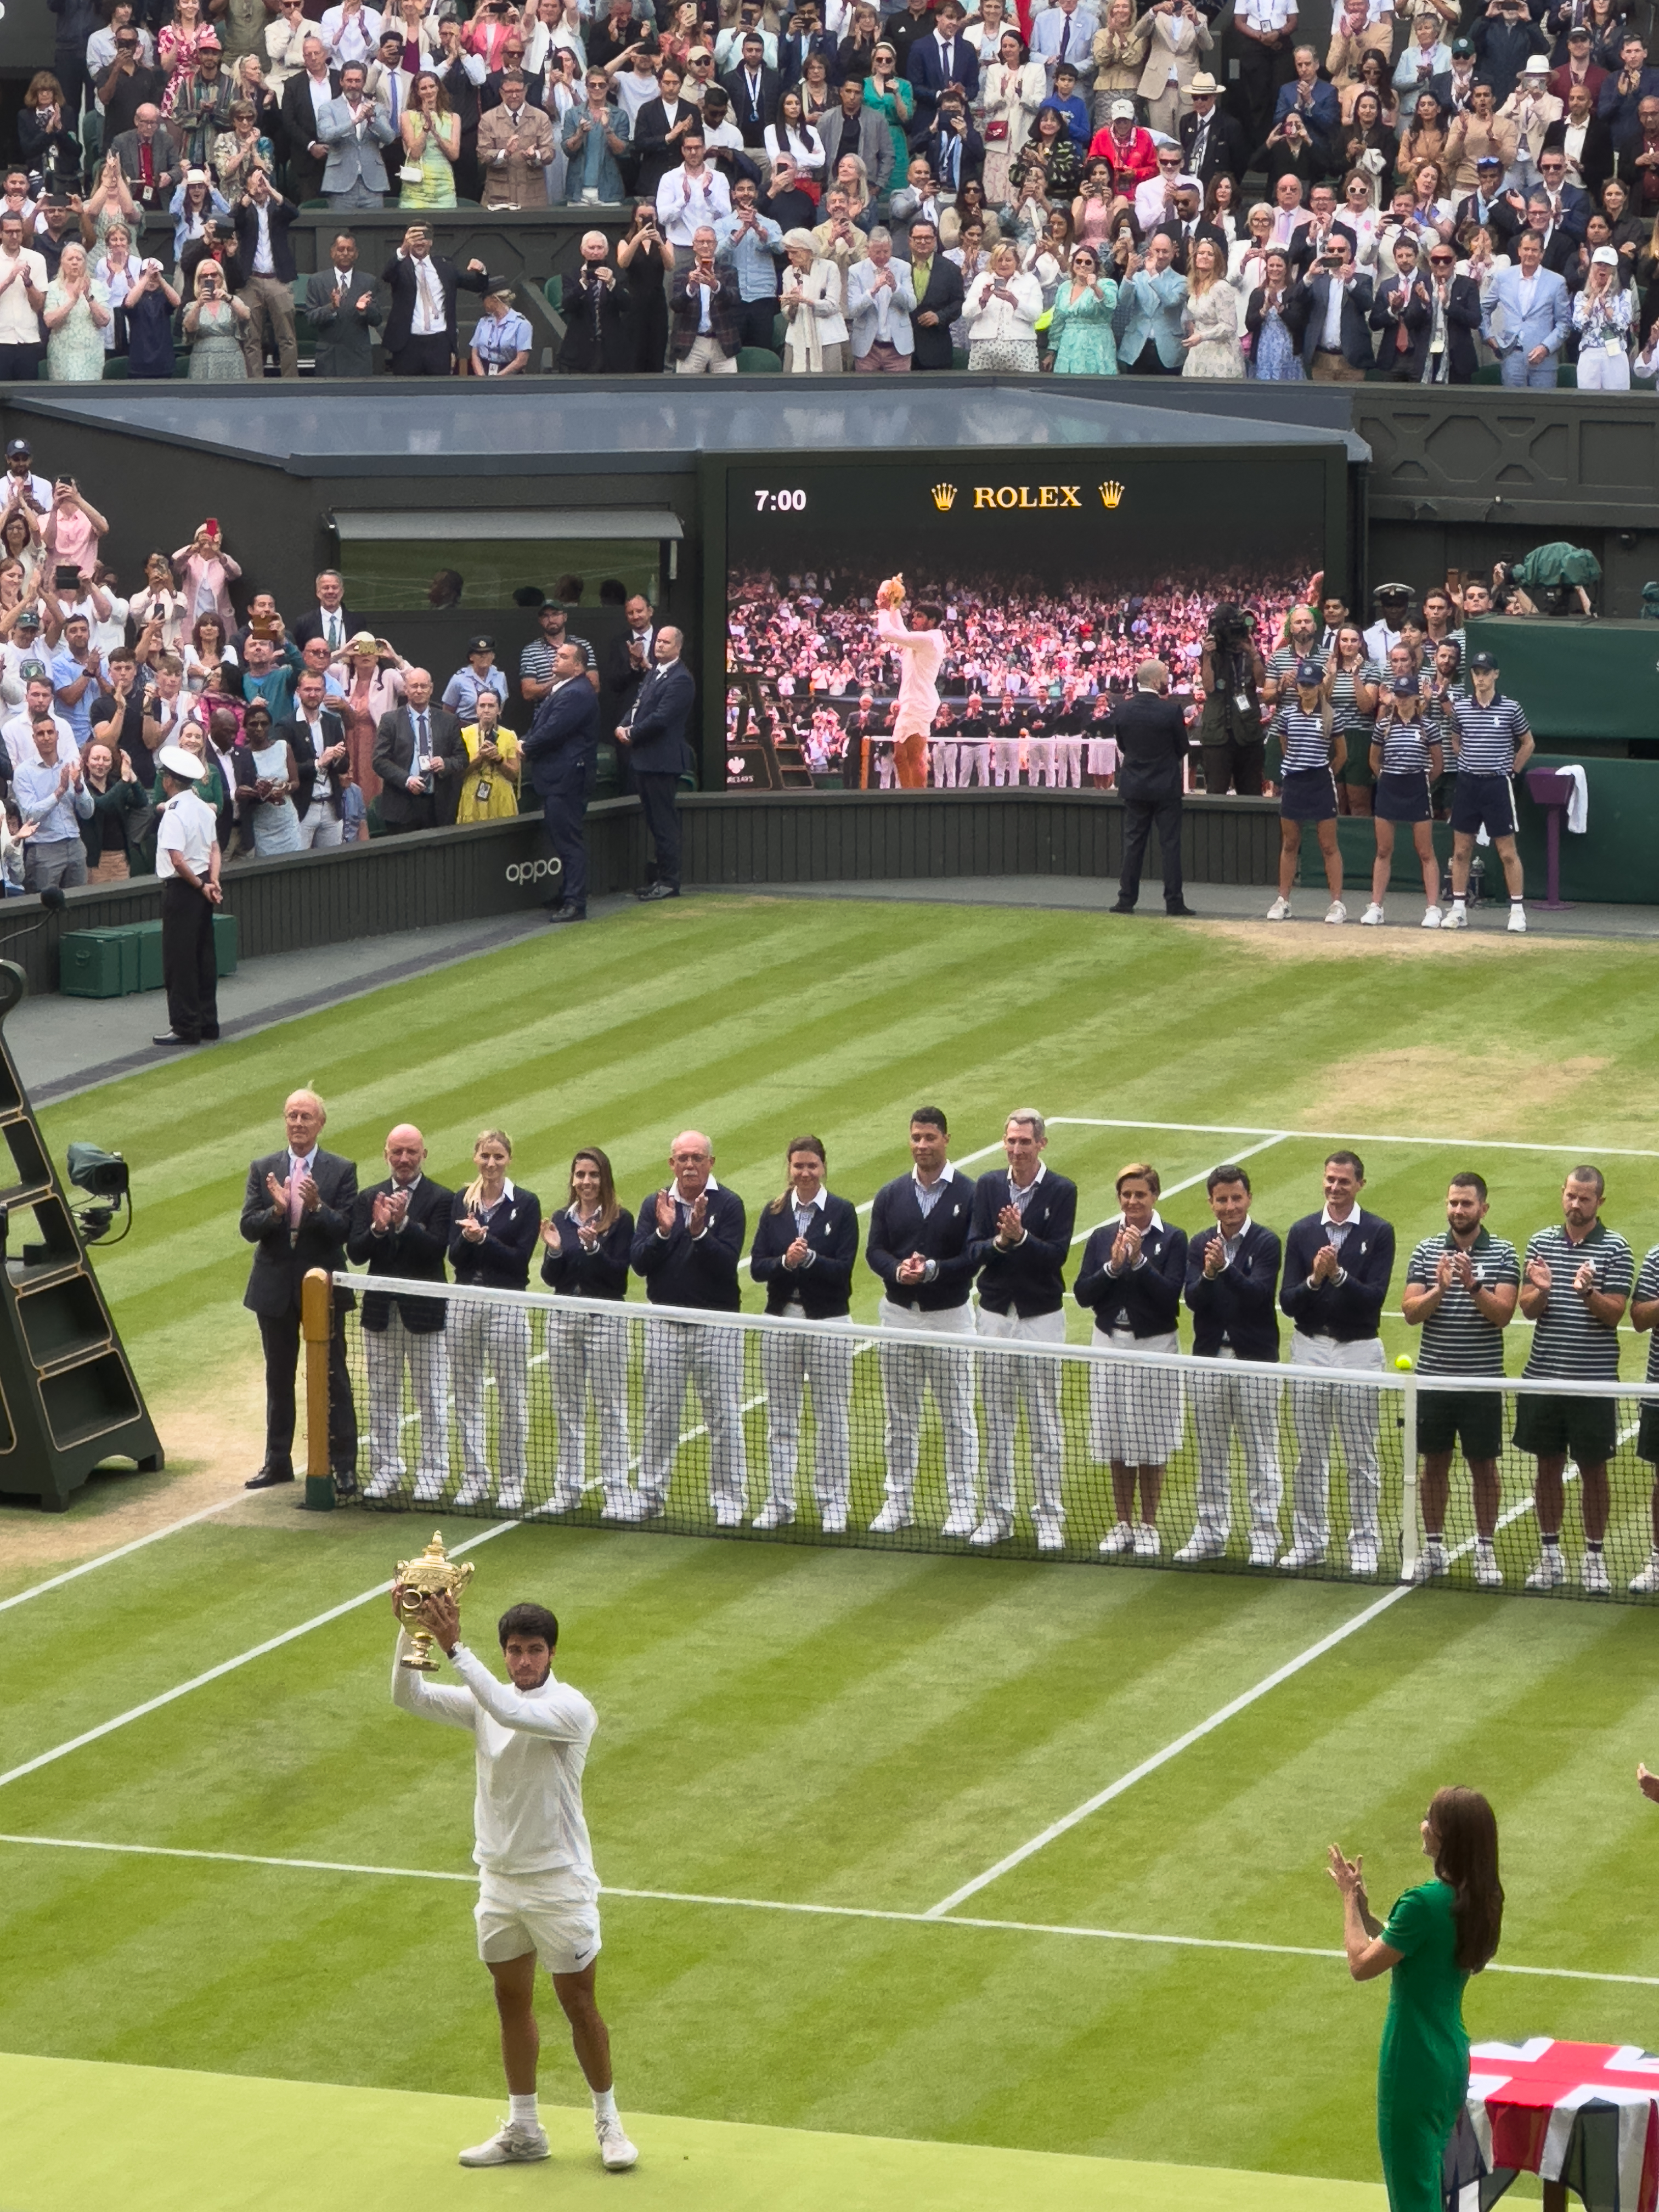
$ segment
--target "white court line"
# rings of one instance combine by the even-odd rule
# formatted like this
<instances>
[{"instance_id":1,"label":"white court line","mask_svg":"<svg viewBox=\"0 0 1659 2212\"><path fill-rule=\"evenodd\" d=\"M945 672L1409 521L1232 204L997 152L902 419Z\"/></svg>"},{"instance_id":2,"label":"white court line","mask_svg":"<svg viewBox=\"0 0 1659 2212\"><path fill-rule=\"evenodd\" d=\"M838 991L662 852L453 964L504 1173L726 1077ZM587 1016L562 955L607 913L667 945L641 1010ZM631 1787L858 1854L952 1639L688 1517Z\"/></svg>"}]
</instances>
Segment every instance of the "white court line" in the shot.
<instances>
[{"instance_id":1,"label":"white court line","mask_svg":"<svg viewBox=\"0 0 1659 2212\"><path fill-rule=\"evenodd\" d=\"M1157 1947L1210 1950L1334 1961L1346 1960L1342 1950L1242 1940L1114 1929L1079 1924L1042 1923L960 1916L942 1922L928 1913L633 1888L605 1884L601 1894L626 1899L831 1918L1066 1937ZM343 1874L370 1877L473 1885L477 1872L418 1869L264 1855L0 1833L0 1844ZM1486 1971L1525 1976L1659 1987L1659 1977L1493 1962Z\"/></svg>"},{"instance_id":2,"label":"white court line","mask_svg":"<svg viewBox=\"0 0 1659 2212\"><path fill-rule=\"evenodd\" d=\"M1212 1170L1212 1166L1163 1188L1159 1194L1159 1203L1163 1202L1206 1181ZM1233 1154L1227 1164L1241 1163L1282 1142L1290 1133L1280 1132L1267 1137L1242 1152ZM1077 1233L1071 1241L1073 1246L1085 1241L1094 1231L1085 1230ZM1108 1225L1103 1222L1096 1225L1100 1228Z\"/></svg>"},{"instance_id":3,"label":"white court line","mask_svg":"<svg viewBox=\"0 0 1659 2212\"><path fill-rule=\"evenodd\" d=\"M0 1601L0 1613L32 1600L183 1529L222 1513L246 1500L238 1494L167 1524L125 1544L86 1559L71 1568Z\"/></svg>"},{"instance_id":4,"label":"white court line","mask_svg":"<svg viewBox=\"0 0 1659 2212\"><path fill-rule=\"evenodd\" d=\"M245 1651L28 1760L0 1773L0 1789L27 1776L218 1679L387 1594L393 1586L389 1579ZM455 1546L448 1556L457 1557L520 1525L517 1521L501 1522Z\"/></svg>"},{"instance_id":5,"label":"white court line","mask_svg":"<svg viewBox=\"0 0 1659 2212\"><path fill-rule=\"evenodd\" d=\"M1164 1132L1221 1135L1279 1136L1357 1145L1393 1145L1555 1153L1581 1160L1589 1156L1659 1159L1659 1151L1595 1145L1571 1146L1434 1134L1357 1133L1346 1130L1296 1129L1279 1132L1249 1125L1216 1125L1133 1119L1052 1115L1046 1117L1049 1126L1155 1130Z\"/></svg>"}]
</instances>

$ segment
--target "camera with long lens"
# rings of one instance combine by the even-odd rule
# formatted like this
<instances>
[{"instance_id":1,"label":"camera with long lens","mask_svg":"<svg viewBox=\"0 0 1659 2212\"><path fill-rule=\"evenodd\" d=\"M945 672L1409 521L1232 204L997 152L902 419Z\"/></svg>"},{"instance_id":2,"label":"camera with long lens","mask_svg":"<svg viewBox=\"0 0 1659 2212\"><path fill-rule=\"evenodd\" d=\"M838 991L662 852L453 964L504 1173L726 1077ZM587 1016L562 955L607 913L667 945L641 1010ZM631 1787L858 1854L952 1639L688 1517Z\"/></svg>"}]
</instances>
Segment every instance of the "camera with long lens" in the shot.
<instances>
[{"instance_id":1,"label":"camera with long lens","mask_svg":"<svg viewBox=\"0 0 1659 2212\"><path fill-rule=\"evenodd\" d=\"M1252 633L1252 617L1231 602L1218 603L1212 611L1209 630L1218 649L1224 651L1239 651L1250 646Z\"/></svg>"}]
</instances>

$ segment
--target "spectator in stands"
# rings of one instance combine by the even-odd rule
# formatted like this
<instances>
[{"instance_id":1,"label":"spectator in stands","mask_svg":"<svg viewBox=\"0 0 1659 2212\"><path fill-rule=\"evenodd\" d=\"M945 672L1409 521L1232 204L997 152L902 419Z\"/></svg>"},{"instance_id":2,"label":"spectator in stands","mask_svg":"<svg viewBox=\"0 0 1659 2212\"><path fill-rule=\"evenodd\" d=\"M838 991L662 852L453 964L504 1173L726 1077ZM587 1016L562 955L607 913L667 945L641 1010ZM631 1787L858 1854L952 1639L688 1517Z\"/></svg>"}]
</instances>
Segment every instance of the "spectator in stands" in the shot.
<instances>
[{"instance_id":1,"label":"spectator in stands","mask_svg":"<svg viewBox=\"0 0 1659 2212\"><path fill-rule=\"evenodd\" d=\"M303 69L286 82L279 107L289 190L297 203L319 196L329 149L320 135L321 118L337 94L339 80L330 66L325 44L319 36L306 36L302 48Z\"/></svg>"},{"instance_id":2,"label":"spectator in stands","mask_svg":"<svg viewBox=\"0 0 1659 2212\"><path fill-rule=\"evenodd\" d=\"M782 282L781 303L785 323L784 356L786 372L793 374L840 374L845 368L847 326L842 310L844 294L841 273L833 259L819 258L811 232L795 228L784 235L787 266Z\"/></svg>"},{"instance_id":3,"label":"spectator in stands","mask_svg":"<svg viewBox=\"0 0 1659 2212\"><path fill-rule=\"evenodd\" d=\"M447 708L432 704L432 678L425 669L410 668L404 677L404 702L383 718L377 733L371 765L384 786L379 802L383 827L392 834L440 826L453 821L466 759L459 722Z\"/></svg>"},{"instance_id":4,"label":"spectator in stands","mask_svg":"<svg viewBox=\"0 0 1659 2212\"><path fill-rule=\"evenodd\" d=\"M63 247L57 272L46 288L41 319L46 332L47 380L55 382L102 380L105 354L103 332L112 319L106 288L93 276L85 249L76 242Z\"/></svg>"},{"instance_id":5,"label":"spectator in stands","mask_svg":"<svg viewBox=\"0 0 1659 2212\"><path fill-rule=\"evenodd\" d=\"M0 380L35 381L45 353L40 319L49 282L43 257L25 244L25 227L21 216L7 213L0 216Z\"/></svg>"},{"instance_id":6,"label":"spectator in stands","mask_svg":"<svg viewBox=\"0 0 1659 2212\"><path fill-rule=\"evenodd\" d=\"M308 850L337 848L343 840L343 785L349 774L349 751L337 701L327 699L322 675L308 668L298 679L292 719L272 732L287 742L299 770L295 797L300 848Z\"/></svg>"},{"instance_id":7,"label":"spectator in stands","mask_svg":"<svg viewBox=\"0 0 1659 2212\"><path fill-rule=\"evenodd\" d=\"M190 374L191 380L239 381L247 379L246 356L239 328L246 329L252 315L244 301L227 292L223 270L210 258L198 264L191 301L184 312L182 331L191 351Z\"/></svg>"},{"instance_id":8,"label":"spectator in stands","mask_svg":"<svg viewBox=\"0 0 1659 2212\"><path fill-rule=\"evenodd\" d=\"M387 111L374 100L366 89L366 68L361 60L352 59L340 68L338 95L325 104L317 121L319 139L329 149L321 187L331 208L342 211L382 207L388 186L382 149L393 142L397 133Z\"/></svg>"},{"instance_id":9,"label":"spectator in stands","mask_svg":"<svg viewBox=\"0 0 1659 2212\"><path fill-rule=\"evenodd\" d=\"M279 93L283 92L290 80L305 70L303 47L307 40L314 34L313 23L304 14L304 0L276 0L276 13L264 32L269 82Z\"/></svg>"},{"instance_id":10,"label":"spectator in stands","mask_svg":"<svg viewBox=\"0 0 1659 2212\"><path fill-rule=\"evenodd\" d=\"M1640 100L1659 94L1659 71L1649 68L1645 45L1637 32L1627 30L1620 46L1620 70L1606 77L1596 96L1596 114L1607 125L1615 143L1636 126Z\"/></svg>"},{"instance_id":11,"label":"spectator in stands","mask_svg":"<svg viewBox=\"0 0 1659 2212\"><path fill-rule=\"evenodd\" d=\"M92 809L80 827L88 883L122 881L130 875L130 844L136 836L135 821L150 811L149 797L137 780L129 755L100 742L89 744L84 755L84 788Z\"/></svg>"},{"instance_id":12,"label":"spectator in stands","mask_svg":"<svg viewBox=\"0 0 1659 2212\"><path fill-rule=\"evenodd\" d=\"M1042 309L1041 289L1035 276L1020 273L1014 246L1004 240L991 250L989 270L976 278L965 295L963 309L970 330L969 369L977 373L1036 374L1038 365L1036 324Z\"/></svg>"},{"instance_id":13,"label":"spectator in stands","mask_svg":"<svg viewBox=\"0 0 1659 2212\"><path fill-rule=\"evenodd\" d=\"M161 125L161 110L147 101L136 109L131 130L115 137L108 149L138 206L146 210L168 207L184 170L173 151L172 141Z\"/></svg>"},{"instance_id":14,"label":"spectator in stands","mask_svg":"<svg viewBox=\"0 0 1659 2212\"><path fill-rule=\"evenodd\" d=\"M374 278L358 268L358 243L349 233L341 231L332 241L329 264L311 276L307 285L306 313L318 335L313 368L316 377L364 378L372 374L374 333L382 326L386 311L384 291Z\"/></svg>"},{"instance_id":15,"label":"spectator in stands","mask_svg":"<svg viewBox=\"0 0 1659 2212\"><path fill-rule=\"evenodd\" d=\"M522 699L533 708L547 696L554 684L553 665L559 647L568 640L580 650L590 686L597 692L599 688L599 674L594 649L587 639L568 631L567 608L556 599L544 602L538 612L538 636L520 653L520 688Z\"/></svg>"},{"instance_id":16,"label":"spectator in stands","mask_svg":"<svg viewBox=\"0 0 1659 2212\"><path fill-rule=\"evenodd\" d=\"M461 156L461 122L451 104L445 80L430 70L422 70L414 78L400 125L404 157L398 205L407 210L449 210L457 205L456 167Z\"/></svg>"},{"instance_id":17,"label":"spectator in stands","mask_svg":"<svg viewBox=\"0 0 1659 2212\"><path fill-rule=\"evenodd\" d=\"M462 775L457 812L458 823L514 817L518 812L521 761L519 738L501 720L501 702L495 692L485 687L477 693L470 717L463 717L462 740L465 749L468 772Z\"/></svg>"},{"instance_id":18,"label":"spectator in stands","mask_svg":"<svg viewBox=\"0 0 1659 2212\"><path fill-rule=\"evenodd\" d=\"M1188 297L1186 281L1173 269L1174 241L1166 232L1158 232L1147 242L1146 260L1132 252L1127 264L1127 279L1120 289L1120 310L1122 319L1119 355L1120 365L1127 374L1179 374L1184 356L1182 318Z\"/></svg>"},{"instance_id":19,"label":"spectator in stands","mask_svg":"<svg viewBox=\"0 0 1659 2212\"><path fill-rule=\"evenodd\" d=\"M778 311L778 260L783 252L783 232L779 223L760 210L758 188L751 179L740 178L732 188L732 211L714 224L717 263L735 274L739 298L738 328L741 344L772 349L774 343L774 326Z\"/></svg>"},{"instance_id":20,"label":"spectator in stands","mask_svg":"<svg viewBox=\"0 0 1659 2212\"><path fill-rule=\"evenodd\" d=\"M548 205L547 169L556 155L553 124L542 108L530 103L525 78L511 70L501 79L500 103L480 118L477 155L484 175L483 202L486 207L531 208Z\"/></svg>"},{"instance_id":21,"label":"spectator in stands","mask_svg":"<svg viewBox=\"0 0 1659 2212\"><path fill-rule=\"evenodd\" d=\"M95 35L88 44L88 63L97 75L97 97L103 112L102 144L106 155L121 137L133 129L138 107L158 102L165 88L166 76L152 65L146 47L149 35L131 22L132 10L125 0L120 0L112 11L110 30ZM100 64L90 59L102 37L109 40L109 59Z\"/></svg>"},{"instance_id":22,"label":"spectator in stands","mask_svg":"<svg viewBox=\"0 0 1659 2212\"><path fill-rule=\"evenodd\" d=\"M740 343L740 300L735 271L717 266L715 234L712 227L700 224L692 236L690 265L683 279L676 272L671 298L672 325L672 345L678 375L735 373Z\"/></svg>"},{"instance_id":23,"label":"spectator in stands","mask_svg":"<svg viewBox=\"0 0 1659 2212\"><path fill-rule=\"evenodd\" d=\"M631 130L624 111L610 102L611 82L603 68L590 67L586 78L586 101L580 108L573 109L564 131L563 148L567 161L566 200L572 204L615 204L625 198L620 162L628 154ZM682 142L682 160L691 141L690 131Z\"/></svg>"},{"instance_id":24,"label":"spectator in stands","mask_svg":"<svg viewBox=\"0 0 1659 2212\"><path fill-rule=\"evenodd\" d=\"M79 189L82 151L76 118L68 106L62 85L50 71L40 71L26 88L18 125L18 143L24 160L41 173L47 191L71 192Z\"/></svg>"},{"instance_id":25,"label":"spectator in stands","mask_svg":"<svg viewBox=\"0 0 1659 2212\"><path fill-rule=\"evenodd\" d=\"M1483 307L1481 335L1499 357L1504 384L1518 387L1553 388L1556 381L1556 368L1571 319L1571 307L1564 278L1543 266L1544 246L1538 229L1529 227L1516 241L1517 266L1495 275L1489 296ZM1493 319L1501 308L1503 316L1501 331Z\"/></svg>"},{"instance_id":26,"label":"spectator in stands","mask_svg":"<svg viewBox=\"0 0 1659 2212\"><path fill-rule=\"evenodd\" d=\"M31 725L33 757L15 762L12 781L13 796L25 822L35 823L34 835L26 842L24 884L29 891L78 886L88 881L85 849L79 824L91 817L94 805L87 791L80 758L71 749L60 757L58 725L49 712L37 715Z\"/></svg>"},{"instance_id":27,"label":"spectator in stands","mask_svg":"<svg viewBox=\"0 0 1659 2212\"><path fill-rule=\"evenodd\" d=\"M848 276L846 319L849 325L854 369L861 373L908 373L914 339L910 319L915 303L908 267L894 258L892 236L884 228L878 227L870 233L866 258L852 266Z\"/></svg>"},{"instance_id":28,"label":"spectator in stands","mask_svg":"<svg viewBox=\"0 0 1659 2212\"><path fill-rule=\"evenodd\" d=\"M588 231L581 238L578 273L566 283L562 300L567 326L557 358L557 367L564 374L632 372L639 368L638 341L632 320L633 295L608 264L609 242L604 232Z\"/></svg>"},{"instance_id":29,"label":"spectator in stands","mask_svg":"<svg viewBox=\"0 0 1659 2212\"><path fill-rule=\"evenodd\" d=\"M513 306L513 282L505 276L488 278L484 289L483 310L473 329L470 347L470 365L471 374L483 378L521 374L531 363L534 336L527 319Z\"/></svg>"},{"instance_id":30,"label":"spectator in stands","mask_svg":"<svg viewBox=\"0 0 1659 2212\"><path fill-rule=\"evenodd\" d=\"M248 313L240 332L248 378L262 379L267 337L274 343L283 378L297 380L299 369L292 287L297 272L289 230L300 210L295 204L273 190L267 175L256 170L236 205L234 218L242 270L239 302Z\"/></svg>"},{"instance_id":31,"label":"spectator in stands","mask_svg":"<svg viewBox=\"0 0 1659 2212\"><path fill-rule=\"evenodd\" d=\"M186 170L170 202L169 211L175 218L173 247L175 261L181 257L187 245L202 237L204 222L210 216L223 220L230 216L230 208L204 167L192 167Z\"/></svg>"},{"instance_id":32,"label":"spectator in stands","mask_svg":"<svg viewBox=\"0 0 1659 2212\"><path fill-rule=\"evenodd\" d=\"M433 252L431 230L422 223L410 226L399 247L381 274L392 296L386 325L385 348L392 374L403 376L447 376L453 373L458 345L456 305L458 288L482 294L487 278L483 264L473 258L464 270L446 256Z\"/></svg>"},{"instance_id":33,"label":"spectator in stands","mask_svg":"<svg viewBox=\"0 0 1659 2212\"><path fill-rule=\"evenodd\" d=\"M481 634L469 641L467 663L453 675L443 691L443 703L464 725L473 720L477 696L484 690L493 691L499 705L505 705L508 695L507 676L495 663L495 640Z\"/></svg>"}]
</instances>

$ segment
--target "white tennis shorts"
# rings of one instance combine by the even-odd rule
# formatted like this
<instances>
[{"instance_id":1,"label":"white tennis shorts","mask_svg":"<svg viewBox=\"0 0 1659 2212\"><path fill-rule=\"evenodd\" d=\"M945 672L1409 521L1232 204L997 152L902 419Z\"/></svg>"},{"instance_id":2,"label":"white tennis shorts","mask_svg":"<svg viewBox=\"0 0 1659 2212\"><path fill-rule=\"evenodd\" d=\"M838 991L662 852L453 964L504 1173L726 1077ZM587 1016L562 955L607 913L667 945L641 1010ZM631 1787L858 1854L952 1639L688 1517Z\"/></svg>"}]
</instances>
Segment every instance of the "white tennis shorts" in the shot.
<instances>
[{"instance_id":1,"label":"white tennis shorts","mask_svg":"<svg viewBox=\"0 0 1659 2212\"><path fill-rule=\"evenodd\" d=\"M582 1972L597 1956L601 1948L599 1917L591 1883L567 1868L530 1876L515 1877L484 1871L475 1914L480 1959L486 1962L505 1962L533 1949L550 1975L567 1975Z\"/></svg>"}]
</instances>

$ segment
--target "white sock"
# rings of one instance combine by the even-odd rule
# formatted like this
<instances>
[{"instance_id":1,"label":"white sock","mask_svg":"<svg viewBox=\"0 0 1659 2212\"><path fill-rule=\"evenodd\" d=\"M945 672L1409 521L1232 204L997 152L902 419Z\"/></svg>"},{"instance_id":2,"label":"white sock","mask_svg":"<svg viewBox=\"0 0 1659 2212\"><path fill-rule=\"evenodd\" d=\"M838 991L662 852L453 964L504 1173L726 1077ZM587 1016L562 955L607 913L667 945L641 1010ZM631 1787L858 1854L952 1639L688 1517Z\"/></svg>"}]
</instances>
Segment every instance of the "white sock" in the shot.
<instances>
[{"instance_id":1,"label":"white sock","mask_svg":"<svg viewBox=\"0 0 1659 2212\"><path fill-rule=\"evenodd\" d=\"M1454 894L1451 903L1454 912L1463 912L1466 908L1466 899L1464 896Z\"/></svg>"},{"instance_id":2,"label":"white sock","mask_svg":"<svg viewBox=\"0 0 1659 2212\"><path fill-rule=\"evenodd\" d=\"M1510 902L1512 908L1523 908L1524 904L1524 898L1522 895L1511 895Z\"/></svg>"},{"instance_id":3,"label":"white sock","mask_svg":"<svg viewBox=\"0 0 1659 2212\"><path fill-rule=\"evenodd\" d=\"M592 2094L596 2121L615 2121L618 2118L613 2087L604 2091L593 2090Z\"/></svg>"},{"instance_id":4,"label":"white sock","mask_svg":"<svg viewBox=\"0 0 1659 2212\"><path fill-rule=\"evenodd\" d=\"M527 2130L539 2129L537 2094L532 2092L523 2095L509 2094L509 2125Z\"/></svg>"}]
</instances>

